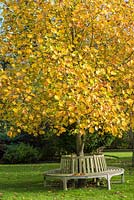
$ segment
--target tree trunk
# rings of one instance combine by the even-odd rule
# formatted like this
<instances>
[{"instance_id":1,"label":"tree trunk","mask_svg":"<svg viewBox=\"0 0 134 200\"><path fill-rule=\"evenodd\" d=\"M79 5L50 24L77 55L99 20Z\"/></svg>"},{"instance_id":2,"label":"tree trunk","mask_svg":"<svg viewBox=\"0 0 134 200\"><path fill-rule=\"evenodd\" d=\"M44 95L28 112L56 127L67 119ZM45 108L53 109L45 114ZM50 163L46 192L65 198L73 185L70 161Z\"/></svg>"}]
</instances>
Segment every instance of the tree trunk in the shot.
<instances>
[{"instance_id":1,"label":"tree trunk","mask_svg":"<svg viewBox=\"0 0 134 200\"><path fill-rule=\"evenodd\" d=\"M76 152L77 156L84 156L84 151L85 139L85 135L77 134L76 137ZM78 179L78 187L82 187L86 185L86 180L82 179ZM80 163L78 163L78 169L80 169Z\"/></svg>"},{"instance_id":2,"label":"tree trunk","mask_svg":"<svg viewBox=\"0 0 134 200\"><path fill-rule=\"evenodd\" d=\"M134 132L132 131L132 127L129 132L129 136L130 144L132 151L132 167L134 167Z\"/></svg>"},{"instance_id":3,"label":"tree trunk","mask_svg":"<svg viewBox=\"0 0 134 200\"><path fill-rule=\"evenodd\" d=\"M76 152L77 156L85 155L84 154L84 150L85 140L85 136L81 135L82 134L77 134L76 137Z\"/></svg>"},{"instance_id":4,"label":"tree trunk","mask_svg":"<svg viewBox=\"0 0 134 200\"><path fill-rule=\"evenodd\" d=\"M130 131L129 132L131 141L132 155L132 167L134 167L134 134L132 126L132 124L134 112L132 112L134 111L130 112Z\"/></svg>"},{"instance_id":5,"label":"tree trunk","mask_svg":"<svg viewBox=\"0 0 134 200\"><path fill-rule=\"evenodd\" d=\"M134 134L131 129L132 137L132 167L134 167Z\"/></svg>"},{"instance_id":6,"label":"tree trunk","mask_svg":"<svg viewBox=\"0 0 134 200\"><path fill-rule=\"evenodd\" d=\"M134 167L134 150L133 148L132 157L132 167Z\"/></svg>"}]
</instances>

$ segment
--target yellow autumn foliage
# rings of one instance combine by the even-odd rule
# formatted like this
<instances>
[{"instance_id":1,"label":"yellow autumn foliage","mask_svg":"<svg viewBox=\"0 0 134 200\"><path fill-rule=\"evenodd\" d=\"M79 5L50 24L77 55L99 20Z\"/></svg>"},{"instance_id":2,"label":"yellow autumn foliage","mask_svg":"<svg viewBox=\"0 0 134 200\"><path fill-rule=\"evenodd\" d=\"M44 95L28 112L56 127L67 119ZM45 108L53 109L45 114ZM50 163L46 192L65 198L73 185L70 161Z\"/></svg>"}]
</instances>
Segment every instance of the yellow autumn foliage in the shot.
<instances>
[{"instance_id":1,"label":"yellow autumn foliage","mask_svg":"<svg viewBox=\"0 0 134 200\"><path fill-rule=\"evenodd\" d=\"M0 65L0 109L1 119L9 121L16 130L10 130L8 134L11 137L19 133L21 129L32 134L43 134L43 130L48 122L50 128L54 128L59 135L65 132L68 126L75 124L82 135L88 130L91 134L98 130L102 130L102 134L108 132L116 136L121 136L123 131L128 130L131 123L134 128L133 119L130 119L130 113L134 111L134 86L133 82L134 78L134 15L134 4L133 0L127 2L118 0L100 0L92 1L88 0L44 1L45 0L35 1L31 0L27 1L19 0L8 1L2 0L5 5L3 12L4 20L0 37L1 48L0 49L0 57L5 63L9 63L8 67L4 69Z\"/></svg>"}]
</instances>

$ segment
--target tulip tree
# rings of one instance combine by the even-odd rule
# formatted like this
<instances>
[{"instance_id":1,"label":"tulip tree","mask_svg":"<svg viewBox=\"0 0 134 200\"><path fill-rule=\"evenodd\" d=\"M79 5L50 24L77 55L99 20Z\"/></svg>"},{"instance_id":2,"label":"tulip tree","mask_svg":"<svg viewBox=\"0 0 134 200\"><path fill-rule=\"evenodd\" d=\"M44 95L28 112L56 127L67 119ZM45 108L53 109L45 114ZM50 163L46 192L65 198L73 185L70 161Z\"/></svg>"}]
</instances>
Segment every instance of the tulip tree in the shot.
<instances>
[{"instance_id":1,"label":"tulip tree","mask_svg":"<svg viewBox=\"0 0 134 200\"><path fill-rule=\"evenodd\" d=\"M3 0L3 13L4 20L0 36L0 57L4 62L8 64L6 70L1 67L0 76L0 113L1 119L9 121L12 125L7 135L12 136L18 134L23 130L33 135L44 134L47 126L53 133L59 135L65 132L67 127L72 126L71 133L77 135L77 153L82 152L83 142L82 140L87 133L92 134L97 131L101 135L107 133L121 137L123 132L134 126L134 22L134 4L133 0L126 1L122 0L115 0L111 1L105 0L61 0L57 1L31 0L15 0L9 1Z\"/></svg>"}]
</instances>

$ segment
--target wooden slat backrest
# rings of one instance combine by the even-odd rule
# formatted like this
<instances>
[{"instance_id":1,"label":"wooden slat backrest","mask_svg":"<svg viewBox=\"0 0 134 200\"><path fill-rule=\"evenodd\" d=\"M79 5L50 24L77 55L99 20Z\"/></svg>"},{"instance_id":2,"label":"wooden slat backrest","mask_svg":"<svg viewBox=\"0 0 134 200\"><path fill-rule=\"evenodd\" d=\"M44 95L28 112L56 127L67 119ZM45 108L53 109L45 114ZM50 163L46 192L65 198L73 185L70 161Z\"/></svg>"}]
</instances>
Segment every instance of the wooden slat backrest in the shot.
<instances>
[{"instance_id":1,"label":"wooden slat backrest","mask_svg":"<svg viewBox=\"0 0 134 200\"><path fill-rule=\"evenodd\" d=\"M61 172L64 173L69 174L67 173L72 173L72 160L70 155L65 156L67 155L65 155L61 157L61 161L60 166Z\"/></svg>"},{"instance_id":2,"label":"wooden slat backrest","mask_svg":"<svg viewBox=\"0 0 134 200\"><path fill-rule=\"evenodd\" d=\"M63 157L62 155L60 167L62 173L82 174L86 174L90 173L106 171L107 167L104 155L83 156L69 155L64 155Z\"/></svg>"},{"instance_id":3,"label":"wooden slat backrest","mask_svg":"<svg viewBox=\"0 0 134 200\"><path fill-rule=\"evenodd\" d=\"M95 169L94 167L95 172L101 172L106 170L107 168L106 161L104 155L94 155L94 165Z\"/></svg>"},{"instance_id":4,"label":"wooden slat backrest","mask_svg":"<svg viewBox=\"0 0 134 200\"><path fill-rule=\"evenodd\" d=\"M93 156L84 156L85 160L85 169L84 173L93 173L94 171L94 167Z\"/></svg>"},{"instance_id":5,"label":"wooden slat backrest","mask_svg":"<svg viewBox=\"0 0 134 200\"><path fill-rule=\"evenodd\" d=\"M82 174L80 173L86 174L94 172L94 167L93 156L83 156L85 157L81 156L77 156L76 158L75 156L74 165L74 170L73 172L77 174L77 173L80 174L78 173Z\"/></svg>"}]
</instances>

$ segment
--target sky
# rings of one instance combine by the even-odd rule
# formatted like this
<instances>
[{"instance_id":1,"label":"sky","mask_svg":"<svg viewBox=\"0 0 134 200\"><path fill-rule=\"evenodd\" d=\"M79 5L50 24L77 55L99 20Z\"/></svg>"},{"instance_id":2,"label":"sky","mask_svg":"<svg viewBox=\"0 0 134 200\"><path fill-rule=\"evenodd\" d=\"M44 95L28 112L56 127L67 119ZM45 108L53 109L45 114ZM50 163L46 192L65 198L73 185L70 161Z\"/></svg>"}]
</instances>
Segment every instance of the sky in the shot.
<instances>
[{"instance_id":1,"label":"sky","mask_svg":"<svg viewBox=\"0 0 134 200\"><path fill-rule=\"evenodd\" d=\"M4 19L2 15L3 9L3 3L0 3L0 28L2 25L2 23Z\"/></svg>"}]
</instances>

